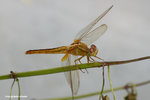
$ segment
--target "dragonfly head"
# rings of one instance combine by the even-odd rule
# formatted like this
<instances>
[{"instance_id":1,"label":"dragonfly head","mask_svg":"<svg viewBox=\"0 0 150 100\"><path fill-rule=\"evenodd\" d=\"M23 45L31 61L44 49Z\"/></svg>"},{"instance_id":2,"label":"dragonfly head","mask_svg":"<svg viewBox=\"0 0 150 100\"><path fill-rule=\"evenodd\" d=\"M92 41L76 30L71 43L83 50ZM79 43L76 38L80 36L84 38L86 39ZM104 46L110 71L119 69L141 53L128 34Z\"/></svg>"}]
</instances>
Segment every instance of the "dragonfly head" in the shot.
<instances>
[{"instance_id":1,"label":"dragonfly head","mask_svg":"<svg viewBox=\"0 0 150 100\"><path fill-rule=\"evenodd\" d=\"M98 50L94 44L92 44L89 50L90 54L90 56L96 56L98 52Z\"/></svg>"}]
</instances>

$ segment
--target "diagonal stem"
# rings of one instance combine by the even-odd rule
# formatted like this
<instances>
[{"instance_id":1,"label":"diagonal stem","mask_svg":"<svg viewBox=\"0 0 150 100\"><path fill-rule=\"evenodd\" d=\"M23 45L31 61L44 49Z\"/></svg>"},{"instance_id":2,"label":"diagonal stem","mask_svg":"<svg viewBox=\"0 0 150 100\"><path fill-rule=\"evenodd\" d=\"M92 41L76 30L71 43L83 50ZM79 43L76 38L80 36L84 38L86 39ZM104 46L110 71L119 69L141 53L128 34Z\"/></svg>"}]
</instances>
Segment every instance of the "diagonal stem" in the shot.
<instances>
[{"instance_id":1,"label":"diagonal stem","mask_svg":"<svg viewBox=\"0 0 150 100\"><path fill-rule=\"evenodd\" d=\"M32 71L24 72L15 73L15 77L17 78L22 77L28 77L41 75L54 74L64 72L70 71L70 69L73 70L77 70L76 65L72 65L70 66L66 66L53 68L41 70ZM89 63L82 64L77 65L81 68L79 69L92 68L101 67L111 65L116 65L125 64L129 63L143 60L150 59L150 56L145 56L147 57L143 57L135 59L120 61L109 61L98 63L93 63L87 64ZM11 79L10 74L6 74L8 75L2 75L0 76L0 80Z\"/></svg>"},{"instance_id":2,"label":"diagonal stem","mask_svg":"<svg viewBox=\"0 0 150 100\"><path fill-rule=\"evenodd\" d=\"M145 81L140 83L133 84L129 86L128 84L126 85L114 88L112 89L115 91L124 90L122 89L132 88L134 86L138 87L141 86L145 85L150 84L150 80L147 80L149 81ZM74 97L74 99L78 99L85 98L92 96L98 95L101 93L99 92L94 92L92 93L79 95ZM61 98L54 98L40 99L35 99L38 100L70 100L73 98L71 97L65 97ZM110 89L106 90L105 89L103 93L107 93L113 91Z\"/></svg>"}]
</instances>

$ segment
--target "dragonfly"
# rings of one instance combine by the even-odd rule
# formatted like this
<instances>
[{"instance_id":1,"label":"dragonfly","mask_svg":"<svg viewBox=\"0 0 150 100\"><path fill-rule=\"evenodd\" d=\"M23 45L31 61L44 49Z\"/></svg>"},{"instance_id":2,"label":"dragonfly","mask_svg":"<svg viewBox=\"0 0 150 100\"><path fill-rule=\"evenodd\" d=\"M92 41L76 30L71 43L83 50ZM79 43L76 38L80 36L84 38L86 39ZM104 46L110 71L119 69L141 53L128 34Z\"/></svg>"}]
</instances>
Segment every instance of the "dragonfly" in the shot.
<instances>
[{"instance_id":1,"label":"dragonfly","mask_svg":"<svg viewBox=\"0 0 150 100\"><path fill-rule=\"evenodd\" d=\"M94 61L93 57L101 59L102 58L97 57L98 50L96 46L97 45L91 44L94 42L101 36L104 34L107 29L107 25L105 24L101 24L103 25L99 26L91 31L91 30L97 23L100 20L108 13L113 6L114 5L112 5L97 18L80 31L76 36L73 43L68 46L62 46L54 48L42 49L29 50L24 53L27 54L65 54L61 60L62 64L63 65L67 66L72 65L76 65L82 62L80 60L85 57L87 58L87 62L89 63ZM73 71L65 72L65 75L67 80L70 85L72 93L72 95L76 95L79 89L80 85L80 79L79 75L78 68L77 66L77 70Z\"/></svg>"}]
</instances>

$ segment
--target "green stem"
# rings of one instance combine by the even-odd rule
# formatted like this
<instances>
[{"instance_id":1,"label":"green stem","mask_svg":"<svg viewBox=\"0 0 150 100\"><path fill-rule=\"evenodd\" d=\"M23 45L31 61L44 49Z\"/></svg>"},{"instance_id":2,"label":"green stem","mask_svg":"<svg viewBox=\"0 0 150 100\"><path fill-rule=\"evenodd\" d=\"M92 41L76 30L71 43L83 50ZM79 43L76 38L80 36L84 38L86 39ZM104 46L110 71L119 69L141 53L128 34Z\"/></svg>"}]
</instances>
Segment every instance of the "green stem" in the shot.
<instances>
[{"instance_id":1,"label":"green stem","mask_svg":"<svg viewBox=\"0 0 150 100\"><path fill-rule=\"evenodd\" d=\"M113 99L116 100L115 96L111 82L110 73L110 66L108 64L108 76L111 89L113 95Z\"/></svg>"},{"instance_id":2,"label":"green stem","mask_svg":"<svg viewBox=\"0 0 150 100\"><path fill-rule=\"evenodd\" d=\"M69 68L69 66L59 67L47 69L42 70L32 71L25 72L15 73L15 78L24 77L36 76L41 75L53 74L58 73L69 71L71 70L69 69L74 70L76 70L76 66L74 65L70 66ZM84 64L80 64L77 66L81 69L89 68L93 68L105 66L112 65L116 65L129 63L143 60L150 59L150 56L146 56L148 57L143 57L135 59L120 61L108 61L104 63L106 64L102 64L105 62L99 63L92 63L90 64L86 63ZM11 79L11 78L10 74L6 74L8 75L4 75L0 76L0 80Z\"/></svg>"},{"instance_id":3,"label":"green stem","mask_svg":"<svg viewBox=\"0 0 150 100\"><path fill-rule=\"evenodd\" d=\"M15 81L15 79L14 79L12 84L11 87L10 96L10 100L11 100L12 92Z\"/></svg>"},{"instance_id":4,"label":"green stem","mask_svg":"<svg viewBox=\"0 0 150 100\"><path fill-rule=\"evenodd\" d=\"M16 79L16 80L18 84L18 93L19 91L18 96L18 100L20 100L21 91L19 90L21 90L20 87L19 79Z\"/></svg>"},{"instance_id":5,"label":"green stem","mask_svg":"<svg viewBox=\"0 0 150 100\"><path fill-rule=\"evenodd\" d=\"M134 86L138 87L143 85L150 84L150 79L149 81L141 82L142 83L133 84L133 86L131 84L130 86L126 85L114 88L113 89L115 91L123 90L124 89L131 88ZM88 97L98 95L101 93L99 92L95 92L93 93L85 94L73 97L75 98L73 99L79 99ZM42 99L33 99L36 100L70 100L73 98L71 97L65 97L61 98L56 98ZM109 90L104 90L103 93L107 93L112 91L112 89L108 89Z\"/></svg>"}]
</instances>

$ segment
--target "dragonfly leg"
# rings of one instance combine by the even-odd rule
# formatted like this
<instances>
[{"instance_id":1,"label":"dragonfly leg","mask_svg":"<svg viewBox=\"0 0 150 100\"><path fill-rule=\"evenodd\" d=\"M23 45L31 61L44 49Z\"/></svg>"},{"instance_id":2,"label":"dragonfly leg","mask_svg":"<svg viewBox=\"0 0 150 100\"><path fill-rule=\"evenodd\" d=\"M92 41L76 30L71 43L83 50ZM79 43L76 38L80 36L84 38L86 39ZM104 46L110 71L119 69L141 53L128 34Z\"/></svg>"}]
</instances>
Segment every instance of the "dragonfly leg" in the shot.
<instances>
[{"instance_id":1,"label":"dragonfly leg","mask_svg":"<svg viewBox=\"0 0 150 100\"><path fill-rule=\"evenodd\" d=\"M88 71L85 67L85 69L88 75Z\"/></svg>"},{"instance_id":2,"label":"dragonfly leg","mask_svg":"<svg viewBox=\"0 0 150 100\"><path fill-rule=\"evenodd\" d=\"M103 61L102 66L104 67L106 64L104 60L104 59L101 58L97 56L94 56L94 57L99 59ZM100 62L99 61L99 63L100 63Z\"/></svg>"},{"instance_id":3,"label":"dragonfly leg","mask_svg":"<svg viewBox=\"0 0 150 100\"><path fill-rule=\"evenodd\" d=\"M89 57L91 62L94 63L102 63L98 61L96 61L91 57Z\"/></svg>"},{"instance_id":4,"label":"dragonfly leg","mask_svg":"<svg viewBox=\"0 0 150 100\"><path fill-rule=\"evenodd\" d=\"M80 57L79 58L74 60L74 62L78 69L80 69L81 72L86 73L78 66L77 62L78 60L81 65L82 63L80 60L85 56L82 56Z\"/></svg>"},{"instance_id":5,"label":"dragonfly leg","mask_svg":"<svg viewBox=\"0 0 150 100\"><path fill-rule=\"evenodd\" d=\"M93 56L99 59L105 61L103 59L97 56Z\"/></svg>"},{"instance_id":6,"label":"dragonfly leg","mask_svg":"<svg viewBox=\"0 0 150 100\"><path fill-rule=\"evenodd\" d=\"M94 62L98 62L96 61L91 57L88 58L92 59L90 61L94 63Z\"/></svg>"},{"instance_id":7,"label":"dragonfly leg","mask_svg":"<svg viewBox=\"0 0 150 100\"><path fill-rule=\"evenodd\" d=\"M81 56L81 57L74 60L75 64L78 64L75 62L79 61L80 63L81 64L82 64L80 60L85 56Z\"/></svg>"}]
</instances>

